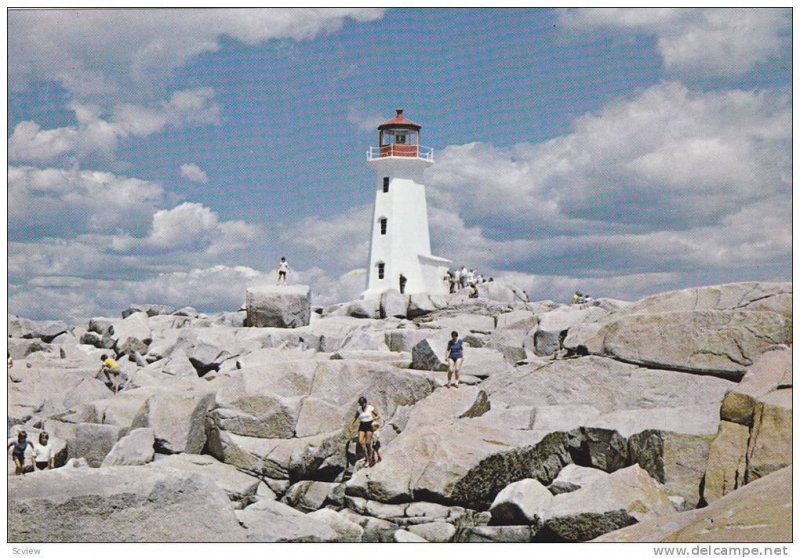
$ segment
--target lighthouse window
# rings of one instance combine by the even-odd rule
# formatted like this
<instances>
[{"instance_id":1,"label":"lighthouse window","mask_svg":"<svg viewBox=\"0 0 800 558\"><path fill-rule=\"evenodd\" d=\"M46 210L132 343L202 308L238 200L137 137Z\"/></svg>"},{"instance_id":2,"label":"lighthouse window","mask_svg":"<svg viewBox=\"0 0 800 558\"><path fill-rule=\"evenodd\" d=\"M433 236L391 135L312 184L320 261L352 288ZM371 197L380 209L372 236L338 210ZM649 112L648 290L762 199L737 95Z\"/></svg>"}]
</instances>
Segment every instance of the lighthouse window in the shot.
<instances>
[{"instance_id":1,"label":"lighthouse window","mask_svg":"<svg viewBox=\"0 0 800 558\"><path fill-rule=\"evenodd\" d=\"M387 177L383 177L383 191L384 193L388 193L389 189L389 183L390 179L387 175Z\"/></svg>"},{"instance_id":2,"label":"lighthouse window","mask_svg":"<svg viewBox=\"0 0 800 558\"><path fill-rule=\"evenodd\" d=\"M384 279L385 265L384 263L378 263L377 265L378 275L378 279Z\"/></svg>"},{"instance_id":3,"label":"lighthouse window","mask_svg":"<svg viewBox=\"0 0 800 558\"><path fill-rule=\"evenodd\" d=\"M380 233L381 235L385 235L387 230L387 218L381 218L380 221Z\"/></svg>"},{"instance_id":4,"label":"lighthouse window","mask_svg":"<svg viewBox=\"0 0 800 558\"><path fill-rule=\"evenodd\" d=\"M406 135L404 134L397 134L395 137L395 143L400 144L405 144L406 142Z\"/></svg>"}]
</instances>

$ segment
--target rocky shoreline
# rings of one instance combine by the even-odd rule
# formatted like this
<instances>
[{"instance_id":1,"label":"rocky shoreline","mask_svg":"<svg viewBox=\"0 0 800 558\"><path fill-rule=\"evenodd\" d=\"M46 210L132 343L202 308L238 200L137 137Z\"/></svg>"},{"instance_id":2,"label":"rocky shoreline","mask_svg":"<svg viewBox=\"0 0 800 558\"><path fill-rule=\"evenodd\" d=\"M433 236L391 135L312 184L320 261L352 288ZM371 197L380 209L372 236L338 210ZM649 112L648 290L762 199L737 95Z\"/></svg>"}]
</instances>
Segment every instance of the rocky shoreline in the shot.
<instances>
[{"instance_id":1,"label":"rocky shoreline","mask_svg":"<svg viewBox=\"0 0 800 558\"><path fill-rule=\"evenodd\" d=\"M32 440L44 429L57 449L57 469L8 478L10 542L124 541L389 542L775 541L791 541L792 284L751 282L693 288L650 296L636 302L602 299L585 306L520 301L519 292L496 282L480 285L480 297L384 294L379 298L315 309L307 286L249 289L241 310L212 314L154 304L132 305L117 318L93 317L84 328L9 316L9 438L24 428ZM374 467L348 467L349 423L361 394L381 412L382 461ZM444 390L444 347L453 329L466 340L462 387ZM125 389L115 396L97 372L103 352L116 354L128 380ZM764 508L746 509L744 497ZM697 527L717 519L713 531Z\"/></svg>"}]
</instances>

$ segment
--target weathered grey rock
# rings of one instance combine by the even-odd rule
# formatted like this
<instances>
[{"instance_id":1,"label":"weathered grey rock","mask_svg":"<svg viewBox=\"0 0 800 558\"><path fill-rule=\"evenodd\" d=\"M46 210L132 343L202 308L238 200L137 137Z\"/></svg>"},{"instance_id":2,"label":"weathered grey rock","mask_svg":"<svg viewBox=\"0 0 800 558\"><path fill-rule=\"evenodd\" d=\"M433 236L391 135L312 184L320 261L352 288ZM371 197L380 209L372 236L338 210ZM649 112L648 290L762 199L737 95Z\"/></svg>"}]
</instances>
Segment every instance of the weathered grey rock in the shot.
<instances>
[{"instance_id":1,"label":"weathered grey rock","mask_svg":"<svg viewBox=\"0 0 800 558\"><path fill-rule=\"evenodd\" d=\"M628 468L619 470L579 490L553 497L543 528L536 534L536 540L543 542L552 541L576 542L590 540L603 534L652 517L668 516L676 513L665 492L643 469L635 465Z\"/></svg>"},{"instance_id":2,"label":"weathered grey rock","mask_svg":"<svg viewBox=\"0 0 800 558\"><path fill-rule=\"evenodd\" d=\"M346 309L346 314L351 317L360 318L376 319L380 318L380 298L368 298L370 299L357 300L350 303Z\"/></svg>"},{"instance_id":3,"label":"weathered grey rock","mask_svg":"<svg viewBox=\"0 0 800 558\"><path fill-rule=\"evenodd\" d=\"M289 487L281 501L295 508L303 511L310 512L320 509L332 495L333 491L340 485L336 483L329 482L309 481L299 481Z\"/></svg>"},{"instance_id":4,"label":"weathered grey rock","mask_svg":"<svg viewBox=\"0 0 800 558\"><path fill-rule=\"evenodd\" d=\"M37 322L8 313L7 315L8 337L21 338L26 334L30 332L37 327Z\"/></svg>"},{"instance_id":5,"label":"weathered grey rock","mask_svg":"<svg viewBox=\"0 0 800 558\"><path fill-rule=\"evenodd\" d=\"M629 462L639 464L655 479L662 483L669 496L681 496L688 507L695 507L700 499L700 485L705 473L711 445L716 434L693 434L656 430L647 430L632 436L628 439Z\"/></svg>"},{"instance_id":6,"label":"weathered grey rock","mask_svg":"<svg viewBox=\"0 0 800 558\"><path fill-rule=\"evenodd\" d=\"M570 483L582 488L588 486L594 482L600 480L605 479L609 473L599 469L579 466L574 464L568 464L560 471L556 479L557 481Z\"/></svg>"},{"instance_id":7,"label":"weathered grey rock","mask_svg":"<svg viewBox=\"0 0 800 558\"><path fill-rule=\"evenodd\" d=\"M604 327L604 353L614 358L641 365L678 370L739 380L756 357L773 345L788 342L785 316L774 312L762 311L727 311L705 310L701 311L625 315Z\"/></svg>"},{"instance_id":8,"label":"weathered grey rock","mask_svg":"<svg viewBox=\"0 0 800 558\"><path fill-rule=\"evenodd\" d=\"M437 310L437 306L428 293L418 293L410 295L407 311L407 316L411 319L429 314Z\"/></svg>"},{"instance_id":9,"label":"weathered grey rock","mask_svg":"<svg viewBox=\"0 0 800 558\"><path fill-rule=\"evenodd\" d=\"M361 542L393 542L393 533L397 530L398 526L392 522L359 514L349 509L345 508L338 513L362 527L363 531Z\"/></svg>"},{"instance_id":10,"label":"weathered grey rock","mask_svg":"<svg viewBox=\"0 0 800 558\"><path fill-rule=\"evenodd\" d=\"M792 349L768 351L758 357L753 364L747 370L741 381L728 392L723 400L720 412L721 419L747 426L752 426L756 407L759 399L786 384L783 379L791 374L792 362Z\"/></svg>"},{"instance_id":11,"label":"weathered grey rock","mask_svg":"<svg viewBox=\"0 0 800 558\"><path fill-rule=\"evenodd\" d=\"M551 356L561 349L561 344L562 332L558 331L551 331L537 330L533 336L533 341L534 353L538 356Z\"/></svg>"},{"instance_id":12,"label":"weathered grey rock","mask_svg":"<svg viewBox=\"0 0 800 558\"><path fill-rule=\"evenodd\" d=\"M327 525L337 533L337 542L361 542L364 531L362 527L350 520L345 516L331 509L325 508L309 513L307 517L321 522Z\"/></svg>"},{"instance_id":13,"label":"weathered grey rock","mask_svg":"<svg viewBox=\"0 0 800 558\"><path fill-rule=\"evenodd\" d=\"M502 352L489 348L464 349L464 359L461 369L462 374L475 376L479 378L486 378L493 375L501 374L512 371L512 367L505 358Z\"/></svg>"},{"instance_id":14,"label":"weathered grey rock","mask_svg":"<svg viewBox=\"0 0 800 558\"><path fill-rule=\"evenodd\" d=\"M718 404L728 389L734 386L733 382L718 378L647 369L617 362L611 359L590 356L585 358L551 361L543 365L535 364L517 367L512 374L502 374L490 377L480 386L486 391L494 405L504 404L510 407L533 407L560 405L584 405L595 408L603 413L628 409L650 409L688 407Z\"/></svg>"},{"instance_id":15,"label":"weathered grey rock","mask_svg":"<svg viewBox=\"0 0 800 558\"><path fill-rule=\"evenodd\" d=\"M277 286L264 286L247 288L246 299L247 314L246 325L250 327L271 327L294 328L308 325L310 321L310 313L311 290L307 285L281 285Z\"/></svg>"},{"instance_id":16,"label":"weathered grey rock","mask_svg":"<svg viewBox=\"0 0 800 558\"><path fill-rule=\"evenodd\" d=\"M18 360L23 359L37 352L53 352L54 348L50 345L38 339L25 339L9 338L7 344L8 351L13 360Z\"/></svg>"},{"instance_id":17,"label":"weathered grey rock","mask_svg":"<svg viewBox=\"0 0 800 558\"><path fill-rule=\"evenodd\" d=\"M45 343L50 343L59 336L69 331L70 328L63 322L57 321L50 321L37 324L32 330L27 332L22 335L23 338L34 339L39 339Z\"/></svg>"},{"instance_id":18,"label":"weathered grey rock","mask_svg":"<svg viewBox=\"0 0 800 558\"><path fill-rule=\"evenodd\" d=\"M458 540L460 542L469 542L516 543L531 542L536 531L530 526L515 525L513 526L476 526L468 529Z\"/></svg>"},{"instance_id":19,"label":"weathered grey rock","mask_svg":"<svg viewBox=\"0 0 800 558\"><path fill-rule=\"evenodd\" d=\"M384 335L385 344L392 352L412 352L413 347L423 340L427 340L434 351L439 351L443 358L447 343L450 338L450 333L443 330L419 329L395 329L393 330L387 330Z\"/></svg>"},{"instance_id":20,"label":"weathered grey rock","mask_svg":"<svg viewBox=\"0 0 800 558\"><path fill-rule=\"evenodd\" d=\"M429 542L420 536L403 529L399 529L393 534L394 542L403 543L410 543Z\"/></svg>"},{"instance_id":21,"label":"weathered grey rock","mask_svg":"<svg viewBox=\"0 0 800 558\"><path fill-rule=\"evenodd\" d=\"M94 317L89 320L88 326L88 330L102 336L114 328L114 322L112 319L101 317Z\"/></svg>"},{"instance_id":22,"label":"weathered grey rock","mask_svg":"<svg viewBox=\"0 0 800 558\"><path fill-rule=\"evenodd\" d=\"M748 483L765 476L792 463L792 389L782 389L770 393L760 399L756 407L747 452L748 457L746 479Z\"/></svg>"},{"instance_id":23,"label":"weathered grey rock","mask_svg":"<svg viewBox=\"0 0 800 558\"><path fill-rule=\"evenodd\" d=\"M392 317L403 318L407 317L408 298L394 289L390 289L381 293L380 302L380 317L385 318Z\"/></svg>"},{"instance_id":24,"label":"weathered grey rock","mask_svg":"<svg viewBox=\"0 0 800 558\"><path fill-rule=\"evenodd\" d=\"M69 458L84 458L91 467L100 467L104 459L119 439L126 432L121 428L116 426L86 423L70 424L52 420L46 420L43 428L53 436L66 441Z\"/></svg>"},{"instance_id":25,"label":"weathered grey rock","mask_svg":"<svg viewBox=\"0 0 800 558\"><path fill-rule=\"evenodd\" d=\"M141 428L133 430L118 441L104 459L101 465L103 467L132 465L143 465L152 461L154 457L154 448L155 438L152 429L146 428Z\"/></svg>"},{"instance_id":26,"label":"weathered grey rock","mask_svg":"<svg viewBox=\"0 0 800 558\"><path fill-rule=\"evenodd\" d=\"M521 302L521 298L516 294L515 290L508 286L496 281L487 282L477 285L479 296L483 298L498 302L507 303Z\"/></svg>"},{"instance_id":27,"label":"weathered grey rock","mask_svg":"<svg viewBox=\"0 0 800 558\"><path fill-rule=\"evenodd\" d=\"M429 542L440 543L451 542L456 534L456 528L453 524L442 521L427 523L409 526L408 531L424 539Z\"/></svg>"},{"instance_id":28,"label":"weathered grey rock","mask_svg":"<svg viewBox=\"0 0 800 558\"><path fill-rule=\"evenodd\" d=\"M347 483L346 494L389 503L410 502L415 494L427 494L428 498L441 502L479 509L487 509L498 492L509 483L529 477L549 483L569 458L564 435L558 442L546 440L536 433L510 430L478 424L470 419L456 419L413 427L409 426L382 451L383 461L374 467L358 471Z\"/></svg>"},{"instance_id":29,"label":"weathered grey rock","mask_svg":"<svg viewBox=\"0 0 800 558\"><path fill-rule=\"evenodd\" d=\"M102 336L94 332L89 331L81 335L80 340L81 344L91 345L95 347L102 348L107 348L103 346L103 341Z\"/></svg>"},{"instance_id":30,"label":"weathered grey rock","mask_svg":"<svg viewBox=\"0 0 800 558\"><path fill-rule=\"evenodd\" d=\"M411 368L418 370L443 371L447 370L447 365L439 357L432 347L427 339L423 339L412 348L412 359Z\"/></svg>"},{"instance_id":31,"label":"weathered grey rock","mask_svg":"<svg viewBox=\"0 0 800 558\"><path fill-rule=\"evenodd\" d=\"M185 306L175 311L171 315L179 316L183 316L191 318L197 318L201 316L196 309L190 306Z\"/></svg>"},{"instance_id":32,"label":"weathered grey rock","mask_svg":"<svg viewBox=\"0 0 800 558\"><path fill-rule=\"evenodd\" d=\"M251 542L333 542L337 540L338 534L326 524L299 512L290 507L275 501L263 500L245 509L234 512L237 518L247 529L247 540Z\"/></svg>"},{"instance_id":33,"label":"weathered grey rock","mask_svg":"<svg viewBox=\"0 0 800 558\"><path fill-rule=\"evenodd\" d=\"M568 332L561 345L569 354L581 356L585 356L589 354L602 354L603 350L603 336L600 332L605 324L601 322L589 322L575 325L569 328Z\"/></svg>"},{"instance_id":34,"label":"weathered grey rock","mask_svg":"<svg viewBox=\"0 0 800 558\"><path fill-rule=\"evenodd\" d=\"M750 433L747 427L739 424L722 420L720 424L719 431L711 445L703 483L702 498L705 502L710 503L737 489L745 484L747 448Z\"/></svg>"},{"instance_id":35,"label":"weathered grey rock","mask_svg":"<svg viewBox=\"0 0 800 558\"><path fill-rule=\"evenodd\" d=\"M136 312L123 319L114 322L114 332L113 336L116 340L115 347L117 354L126 354L130 350L136 350L143 353L147 352L147 347L152 340L152 332L149 326L147 312Z\"/></svg>"},{"instance_id":36,"label":"weathered grey rock","mask_svg":"<svg viewBox=\"0 0 800 558\"><path fill-rule=\"evenodd\" d=\"M147 427L153 430L155 437L155 445L159 453L201 453L206 442L205 425L205 417L214 400L213 394L189 391L183 392L162 390L147 399L143 410L132 422L133 427Z\"/></svg>"},{"instance_id":37,"label":"weathered grey rock","mask_svg":"<svg viewBox=\"0 0 800 558\"><path fill-rule=\"evenodd\" d=\"M258 488L264 484L257 478L241 472L234 467L221 463L209 455L177 454L165 457L152 463L149 467L167 467L189 473L197 473L208 476L212 481L224 491L232 502L236 502L239 506L244 507L255 501Z\"/></svg>"},{"instance_id":38,"label":"weathered grey rock","mask_svg":"<svg viewBox=\"0 0 800 558\"><path fill-rule=\"evenodd\" d=\"M490 509L492 516L491 525L533 525L540 526L544 512L550 504L553 496L540 482L534 479L525 479L510 484L497 494Z\"/></svg>"},{"instance_id":39,"label":"weathered grey rock","mask_svg":"<svg viewBox=\"0 0 800 558\"><path fill-rule=\"evenodd\" d=\"M198 542L198 533L203 541L240 542L245 540L245 535L228 505L225 493L206 477L147 467L108 467L99 469L89 468L64 468L51 471L46 475L31 475L10 479L9 502L9 541L18 542Z\"/></svg>"},{"instance_id":40,"label":"weathered grey rock","mask_svg":"<svg viewBox=\"0 0 800 558\"><path fill-rule=\"evenodd\" d=\"M677 514L652 518L618 531L612 532L598 538L596 542L661 542L726 543L792 542L792 482L791 467L786 467L724 496L707 507Z\"/></svg>"},{"instance_id":41,"label":"weathered grey rock","mask_svg":"<svg viewBox=\"0 0 800 558\"><path fill-rule=\"evenodd\" d=\"M791 311L792 301L792 283L744 282L710 286L696 287L651 295L625 308L625 313L650 313L680 311L724 310L764 310L782 313Z\"/></svg>"},{"instance_id":42,"label":"weathered grey rock","mask_svg":"<svg viewBox=\"0 0 800 558\"><path fill-rule=\"evenodd\" d=\"M88 403L108 396L109 392L103 383L85 375L66 373L61 369L38 367L24 368L16 366L8 371L9 382L8 393L9 406L17 406L27 408L31 414L37 414L47 416L62 412L83 403Z\"/></svg>"},{"instance_id":43,"label":"weathered grey rock","mask_svg":"<svg viewBox=\"0 0 800 558\"><path fill-rule=\"evenodd\" d=\"M177 310L175 308L167 305L157 304L133 304L121 312L122 318L126 318L132 314L139 312L145 312L150 317L161 315L168 315L173 313Z\"/></svg>"},{"instance_id":44,"label":"weathered grey rock","mask_svg":"<svg viewBox=\"0 0 800 558\"><path fill-rule=\"evenodd\" d=\"M528 331L534 327L537 323L535 315L530 310L517 310L499 314L495 317L495 329L515 329Z\"/></svg>"}]
</instances>

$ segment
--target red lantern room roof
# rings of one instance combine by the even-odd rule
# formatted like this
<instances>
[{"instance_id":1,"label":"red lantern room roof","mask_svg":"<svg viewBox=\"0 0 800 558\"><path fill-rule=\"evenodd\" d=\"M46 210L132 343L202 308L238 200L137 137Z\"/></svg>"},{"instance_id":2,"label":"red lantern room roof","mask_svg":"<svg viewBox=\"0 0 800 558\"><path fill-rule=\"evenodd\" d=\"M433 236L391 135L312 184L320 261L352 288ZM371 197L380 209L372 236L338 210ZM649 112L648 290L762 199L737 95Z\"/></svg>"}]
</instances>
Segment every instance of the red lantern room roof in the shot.
<instances>
[{"instance_id":1,"label":"red lantern room roof","mask_svg":"<svg viewBox=\"0 0 800 558\"><path fill-rule=\"evenodd\" d=\"M396 116L393 118L379 125L377 130L382 130L400 128L409 128L417 130L421 130L421 125L409 120L403 116L403 109L396 109Z\"/></svg>"}]
</instances>

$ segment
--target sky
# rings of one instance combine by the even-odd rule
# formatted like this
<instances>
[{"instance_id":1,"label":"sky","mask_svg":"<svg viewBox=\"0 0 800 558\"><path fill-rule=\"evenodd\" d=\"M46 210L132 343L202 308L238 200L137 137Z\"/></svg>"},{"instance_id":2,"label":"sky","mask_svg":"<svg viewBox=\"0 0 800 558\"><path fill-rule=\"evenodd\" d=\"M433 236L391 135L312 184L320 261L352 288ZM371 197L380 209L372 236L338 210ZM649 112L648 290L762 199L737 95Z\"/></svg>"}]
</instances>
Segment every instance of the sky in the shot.
<instances>
[{"instance_id":1,"label":"sky","mask_svg":"<svg viewBox=\"0 0 800 558\"><path fill-rule=\"evenodd\" d=\"M400 108L422 126L421 143L434 149L435 163L425 174L433 253L528 291L530 298L566 302L575 290L632 301L651 293L692 286L754 280L791 281L791 9L362 9L292 9L13 10L8 13L8 311L25 317L83 322L90 316L115 315L132 303L162 303L210 312L239 309L247 286L272 282L281 255L293 266L288 280L311 285L315 305L356 299L365 288L374 180L365 162L366 148L377 143L376 126Z\"/></svg>"}]
</instances>

